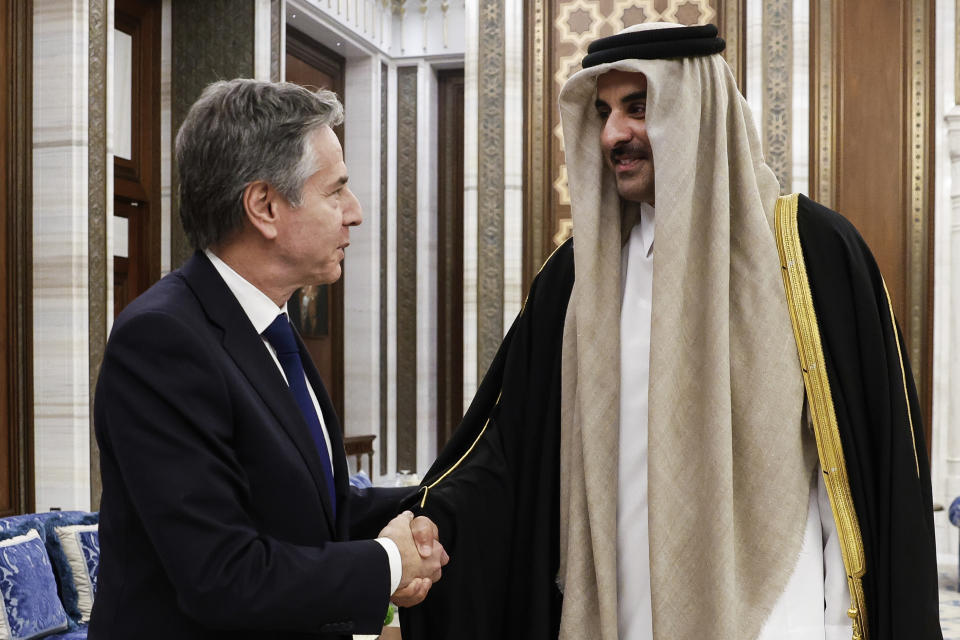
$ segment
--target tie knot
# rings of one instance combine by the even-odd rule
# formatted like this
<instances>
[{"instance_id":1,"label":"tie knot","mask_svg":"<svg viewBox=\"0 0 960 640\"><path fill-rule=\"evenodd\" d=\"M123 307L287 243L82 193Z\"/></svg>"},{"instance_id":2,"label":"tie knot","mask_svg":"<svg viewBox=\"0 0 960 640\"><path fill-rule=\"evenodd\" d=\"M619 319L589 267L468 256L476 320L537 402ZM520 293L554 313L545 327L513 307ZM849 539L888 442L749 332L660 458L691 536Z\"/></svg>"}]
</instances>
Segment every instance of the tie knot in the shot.
<instances>
[{"instance_id":1,"label":"tie knot","mask_svg":"<svg viewBox=\"0 0 960 640\"><path fill-rule=\"evenodd\" d=\"M278 354L285 354L298 353L298 349L292 328L286 314L282 313L264 330L263 335Z\"/></svg>"}]
</instances>

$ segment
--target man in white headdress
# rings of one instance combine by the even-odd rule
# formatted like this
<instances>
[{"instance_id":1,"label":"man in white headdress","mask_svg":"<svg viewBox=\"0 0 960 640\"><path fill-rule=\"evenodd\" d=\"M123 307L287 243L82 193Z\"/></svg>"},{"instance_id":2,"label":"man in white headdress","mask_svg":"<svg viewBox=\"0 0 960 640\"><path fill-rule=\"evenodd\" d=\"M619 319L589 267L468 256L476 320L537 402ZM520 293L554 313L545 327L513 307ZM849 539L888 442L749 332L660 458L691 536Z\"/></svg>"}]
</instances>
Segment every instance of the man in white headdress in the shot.
<instances>
[{"instance_id":1,"label":"man in white headdress","mask_svg":"<svg viewBox=\"0 0 960 640\"><path fill-rule=\"evenodd\" d=\"M443 543L454 558L439 589L404 620L404 638L737 639L940 638L930 483L915 388L882 279L866 245L846 219L802 196L779 198L776 178L764 162L753 117L723 58L715 26L641 25L593 43L580 71L564 85L560 98L575 236L545 264L457 433L427 476L416 505L439 525Z\"/></svg>"}]
</instances>

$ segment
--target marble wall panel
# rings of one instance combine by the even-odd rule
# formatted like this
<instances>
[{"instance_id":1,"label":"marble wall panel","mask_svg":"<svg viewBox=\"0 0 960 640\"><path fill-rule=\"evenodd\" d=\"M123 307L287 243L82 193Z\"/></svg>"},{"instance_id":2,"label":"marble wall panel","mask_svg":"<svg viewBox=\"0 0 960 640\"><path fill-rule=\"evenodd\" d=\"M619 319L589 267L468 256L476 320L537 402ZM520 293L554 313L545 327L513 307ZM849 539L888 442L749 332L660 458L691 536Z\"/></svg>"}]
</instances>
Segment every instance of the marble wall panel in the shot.
<instances>
[{"instance_id":1,"label":"marble wall panel","mask_svg":"<svg viewBox=\"0 0 960 640\"><path fill-rule=\"evenodd\" d=\"M936 152L935 160L936 184L934 197L935 217L934 261L933 383L931 462L933 501L947 507L960 493L960 359L956 355L960 346L960 324L956 320L960 315L960 108L958 104L956 72L960 26L959 0L938 0L936 4L937 26L936 78L937 98L935 102ZM938 553L956 553L960 531L948 522L947 511L934 513Z\"/></svg>"},{"instance_id":2,"label":"marble wall panel","mask_svg":"<svg viewBox=\"0 0 960 640\"><path fill-rule=\"evenodd\" d=\"M33 107L33 357L34 435L36 508L43 511L51 507L87 509L90 505L89 363L88 212L88 4L83 0L34 0Z\"/></svg>"},{"instance_id":3,"label":"marble wall panel","mask_svg":"<svg viewBox=\"0 0 960 640\"><path fill-rule=\"evenodd\" d=\"M478 69L478 45L479 35L476 28L466 28L464 35L466 46L464 72L464 196L463 288L463 410L466 411L479 383L478 370L478 229L478 154L479 134L477 125L479 92ZM466 25L476 25L479 19L477 2L469 2L466 7Z\"/></svg>"},{"instance_id":4,"label":"marble wall panel","mask_svg":"<svg viewBox=\"0 0 960 640\"><path fill-rule=\"evenodd\" d=\"M398 258L398 216L399 204L396 196L398 189L398 164L400 156L398 148L399 108L398 92L399 88L397 68L392 64L388 64L387 85L388 96L394 97L388 102L387 125L389 145L387 156L387 188L388 198L387 221L387 284L386 291L387 347L385 362L387 371L387 469L384 473L391 475L397 470L397 454L398 432L397 424L398 408L398 315L398 280L397 276Z\"/></svg>"},{"instance_id":5,"label":"marble wall panel","mask_svg":"<svg viewBox=\"0 0 960 640\"><path fill-rule=\"evenodd\" d=\"M504 155L503 290L503 330L507 330L519 312L526 293L523 289L523 117L523 42L524 34L523 9L520 3L505 3L504 38Z\"/></svg>"},{"instance_id":6,"label":"marble wall panel","mask_svg":"<svg viewBox=\"0 0 960 640\"><path fill-rule=\"evenodd\" d=\"M792 27L793 55L792 83L793 87L791 124L792 130L792 139L791 146L792 164L791 191L809 194L810 127L811 102L810 79L810 7L808 2L793 1L793 23Z\"/></svg>"},{"instance_id":7,"label":"marble wall panel","mask_svg":"<svg viewBox=\"0 0 960 640\"><path fill-rule=\"evenodd\" d=\"M380 201L380 121L379 60L373 57L347 60L345 72L345 129L344 156L350 178L350 188L359 200L363 210L363 223L350 231L351 246L347 250L344 265L344 428L347 435L377 434L379 429L379 403L374 400L379 397L380 329Z\"/></svg>"},{"instance_id":8,"label":"marble wall panel","mask_svg":"<svg viewBox=\"0 0 960 640\"><path fill-rule=\"evenodd\" d=\"M418 66L417 92L417 132L418 144L416 242L417 315L416 372L417 397L416 426L416 463L414 469L422 476L436 457L437 439L437 343L438 335L437 290L438 241L437 234L438 182L437 180L438 94L436 75L429 64L422 60Z\"/></svg>"}]
</instances>

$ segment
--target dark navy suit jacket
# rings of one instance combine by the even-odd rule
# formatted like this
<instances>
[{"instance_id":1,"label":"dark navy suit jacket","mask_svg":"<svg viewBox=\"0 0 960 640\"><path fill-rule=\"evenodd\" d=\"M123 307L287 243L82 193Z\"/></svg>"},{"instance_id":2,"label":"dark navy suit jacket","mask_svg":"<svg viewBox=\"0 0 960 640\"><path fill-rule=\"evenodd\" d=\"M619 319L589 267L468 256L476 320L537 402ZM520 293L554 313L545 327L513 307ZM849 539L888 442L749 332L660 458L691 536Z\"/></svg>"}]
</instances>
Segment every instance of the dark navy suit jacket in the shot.
<instances>
[{"instance_id":1,"label":"dark navy suit jacket","mask_svg":"<svg viewBox=\"0 0 960 640\"><path fill-rule=\"evenodd\" d=\"M404 490L379 489L360 491L350 488L339 423L319 376L301 341L301 358L324 415L332 446L338 510L334 519L316 447L284 379L240 305L208 259L197 252L182 269L169 274L120 313L108 342L95 395L95 425L103 483L100 527L101 563L89 640L229 638L335 638L355 633L379 634L388 605L390 576L387 553L373 538L396 511Z\"/></svg>"}]
</instances>

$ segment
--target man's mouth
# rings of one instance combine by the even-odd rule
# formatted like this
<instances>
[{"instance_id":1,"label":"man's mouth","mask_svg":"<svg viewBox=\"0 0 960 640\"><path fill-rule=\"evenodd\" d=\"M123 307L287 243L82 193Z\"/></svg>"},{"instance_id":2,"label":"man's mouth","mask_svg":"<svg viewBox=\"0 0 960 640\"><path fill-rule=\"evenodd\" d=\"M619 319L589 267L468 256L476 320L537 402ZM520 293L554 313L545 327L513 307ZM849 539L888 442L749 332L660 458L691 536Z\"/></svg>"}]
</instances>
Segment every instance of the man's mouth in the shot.
<instances>
[{"instance_id":1,"label":"man's mouth","mask_svg":"<svg viewBox=\"0 0 960 640\"><path fill-rule=\"evenodd\" d=\"M614 168L617 173L631 171L637 168L644 159L641 157L620 157L614 160Z\"/></svg>"},{"instance_id":2,"label":"man's mouth","mask_svg":"<svg viewBox=\"0 0 960 640\"><path fill-rule=\"evenodd\" d=\"M618 173L635 170L644 161L648 159L648 154L641 149L625 147L621 147L612 150L610 156L612 165L615 172Z\"/></svg>"}]
</instances>

